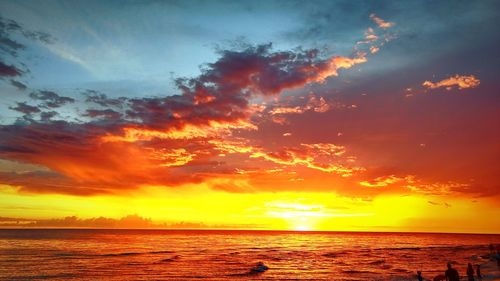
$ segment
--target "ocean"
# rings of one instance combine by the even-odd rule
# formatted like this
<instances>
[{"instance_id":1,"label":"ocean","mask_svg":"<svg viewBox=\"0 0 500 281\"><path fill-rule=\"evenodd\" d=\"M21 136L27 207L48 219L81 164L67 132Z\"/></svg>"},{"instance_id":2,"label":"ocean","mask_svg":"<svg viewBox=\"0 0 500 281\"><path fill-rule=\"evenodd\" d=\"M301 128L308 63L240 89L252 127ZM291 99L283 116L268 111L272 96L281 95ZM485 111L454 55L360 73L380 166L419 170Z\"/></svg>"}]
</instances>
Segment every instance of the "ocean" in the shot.
<instances>
[{"instance_id":1,"label":"ocean","mask_svg":"<svg viewBox=\"0 0 500 281\"><path fill-rule=\"evenodd\" d=\"M498 267L486 264L490 243L500 244L500 235L397 233L310 232L276 231L185 230L107 230L85 229L2 229L0 233L0 280L342 280L416 280L416 270L422 271L424 278L429 279L444 272L448 260L464 276L467 263L484 264L483 275L487 275L489 280L498 280ZM263 262L270 269L260 273L250 271L257 262Z\"/></svg>"}]
</instances>

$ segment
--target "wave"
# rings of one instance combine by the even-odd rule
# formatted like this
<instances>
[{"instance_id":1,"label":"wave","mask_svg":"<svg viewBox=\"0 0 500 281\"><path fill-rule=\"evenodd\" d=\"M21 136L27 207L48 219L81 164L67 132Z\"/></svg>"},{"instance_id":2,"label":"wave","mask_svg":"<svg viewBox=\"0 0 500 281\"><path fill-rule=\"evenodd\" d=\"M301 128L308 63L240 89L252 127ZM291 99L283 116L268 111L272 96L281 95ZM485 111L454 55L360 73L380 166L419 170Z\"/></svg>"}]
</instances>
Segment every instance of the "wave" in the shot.
<instances>
[{"instance_id":1,"label":"wave","mask_svg":"<svg viewBox=\"0 0 500 281\"><path fill-rule=\"evenodd\" d=\"M342 256L348 255L352 252L348 251L337 251L335 252L330 252L323 254L322 255L322 256L330 258L336 258Z\"/></svg>"},{"instance_id":2,"label":"wave","mask_svg":"<svg viewBox=\"0 0 500 281\"><path fill-rule=\"evenodd\" d=\"M377 272L366 270L343 270L340 272L344 273L351 274L374 274Z\"/></svg>"},{"instance_id":3,"label":"wave","mask_svg":"<svg viewBox=\"0 0 500 281\"><path fill-rule=\"evenodd\" d=\"M146 252L149 254L167 254L174 253L174 251L164 250L162 251L154 251Z\"/></svg>"},{"instance_id":4,"label":"wave","mask_svg":"<svg viewBox=\"0 0 500 281\"><path fill-rule=\"evenodd\" d=\"M372 249L375 251L411 251L432 250L474 250L487 249L487 246L482 244L478 244L480 245L464 245L442 246L438 246L416 247L399 247L377 248Z\"/></svg>"},{"instance_id":5,"label":"wave","mask_svg":"<svg viewBox=\"0 0 500 281\"><path fill-rule=\"evenodd\" d=\"M175 255L177 256L174 256L170 258L166 258L161 260L160 262L172 262L180 258L181 256L179 255Z\"/></svg>"},{"instance_id":6,"label":"wave","mask_svg":"<svg viewBox=\"0 0 500 281\"><path fill-rule=\"evenodd\" d=\"M117 253L103 254L99 256L134 256L143 254L145 253L135 252L125 252L123 253Z\"/></svg>"},{"instance_id":7,"label":"wave","mask_svg":"<svg viewBox=\"0 0 500 281\"><path fill-rule=\"evenodd\" d=\"M266 271L259 271L249 270L249 271L242 273L227 274L226 276L231 277L242 277L255 276L263 274Z\"/></svg>"},{"instance_id":8,"label":"wave","mask_svg":"<svg viewBox=\"0 0 500 281\"><path fill-rule=\"evenodd\" d=\"M168 254L172 254L176 252L167 250L162 250L160 251L136 252L124 252L114 253L96 254L92 254L77 252L60 252L51 254L51 256L58 257L110 257L131 256L145 255L148 254L153 255Z\"/></svg>"},{"instance_id":9,"label":"wave","mask_svg":"<svg viewBox=\"0 0 500 281\"><path fill-rule=\"evenodd\" d=\"M368 264L373 265L378 265L383 264L387 261L383 260L377 260L369 262L368 263Z\"/></svg>"}]
</instances>

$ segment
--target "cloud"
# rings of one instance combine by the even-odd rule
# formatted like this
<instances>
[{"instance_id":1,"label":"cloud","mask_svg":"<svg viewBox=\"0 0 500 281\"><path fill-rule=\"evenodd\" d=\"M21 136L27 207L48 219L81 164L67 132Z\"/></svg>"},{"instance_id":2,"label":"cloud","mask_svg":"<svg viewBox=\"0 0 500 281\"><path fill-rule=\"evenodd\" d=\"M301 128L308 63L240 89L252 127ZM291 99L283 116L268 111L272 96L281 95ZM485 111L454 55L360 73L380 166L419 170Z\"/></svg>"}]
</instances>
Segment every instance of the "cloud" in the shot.
<instances>
[{"instance_id":1,"label":"cloud","mask_svg":"<svg viewBox=\"0 0 500 281\"><path fill-rule=\"evenodd\" d=\"M61 218L40 219L36 218L14 217L0 217L0 228L45 228L49 227L62 228L93 228L116 229L146 229L150 228L157 229L161 228L170 229L234 229L240 228L244 229L255 228L262 228L264 225L250 224L207 224L200 222L178 221L160 222L156 222L151 219L136 214L132 214L119 218L99 217L85 218L81 218L77 216L68 216ZM131 253L111 253L105 255L127 255ZM132 254L145 254L158 253L160 252L138 252Z\"/></svg>"},{"instance_id":2,"label":"cloud","mask_svg":"<svg viewBox=\"0 0 500 281\"><path fill-rule=\"evenodd\" d=\"M20 24L13 20L0 17L0 33L2 36L2 38L6 38L3 36L8 36L9 33L18 33L28 39L35 41L39 41L48 44L54 43L55 39L49 34L44 32L38 31L34 31L26 29ZM18 45L14 46L18 48L22 48Z\"/></svg>"},{"instance_id":3,"label":"cloud","mask_svg":"<svg viewBox=\"0 0 500 281\"><path fill-rule=\"evenodd\" d=\"M332 108L335 104L327 102L323 97L319 97L319 98L315 95L309 95L306 105L287 106L283 106L273 107L269 110L269 114L272 115L295 114L300 114L304 113L308 111L313 111L318 113L322 113L326 112Z\"/></svg>"},{"instance_id":4,"label":"cloud","mask_svg":"<svg viewBox=\"0 0 500 281\"><path fill-rule=\"evenodd\" d=\"M460 90L470 88L475 88L480 84L480 80L473 75L465 76L467 75L460 75L456 74L456 75L443 80L437 82L425 81L421 85L425 87L431 89L442 88L443 86L447 90L451 90L455 86Z\"/></svg>"},{"instance_id":5,"label":"cloud","mask_svg":"<svg viewBox=\"0 0 500 281\"><path fill-rule=\"evenodd\" d=\"M25 45L21 44L10 38L6 37L5 38L6 34L0 32L0 50L14 57L17 56L17 52L20 50L25 49Z\"/></svg>"},{"instance_id":6,"label":"cloud","mask_svg":"<svg viewBox=\"0 0 500 281\"><path fill-rule=\"evenodd\" d=\"M383 29L386 29L391 27L395 25L393 22L389 22L385 21L379 17L372 13L371 15L370 13L370 17L377 25L377 26Z\"/></svg>"},{"instance_id":7,"label":"cloud","mask_svg":"<svg viewBox=\"0 0 500 281\"><path fill-rule=\"evenodd\" d=\"M441 203L436 202L432 201L428 201L427 203L431 205L438 206L442 205L443 206L447 208L451 207L451 205L445 202Z\"/></svg>"},{"instance_id":8,"label":"cloud","mask_svg":"<svg viewBox=\"0 0 500 281\"><path fill-rule=\"evenodd\" d=\"M162 226L153 223L151 219L146 218L136 215L129 215L118 219L102 217L97 217L84 219L76 216L68 216L63 218L45 219L14 218L0 217L0 226L7 227L32 227L36 228L45 227L78 228L82 227L85 228L152 228Z\"/></svg>"},{"instance_id":9,"label":"cloud","mask_svg":"<svg viewBox=\"0 0 500 281\"><path fill-rule=\"evenodd\" d=\"M248 118L253 114L255 109L249 101L259 95L274 96L285 90L300 87L313 82L321 82L331 76L337 76L339 69L351 67L367 60L362 55L352 58L337 56L324 59L319 58L317 50L313 50L297 52L271 52L271 45L261 45L238 51L221 51L221 58L214 63L208 64L199 77L190 79L178 79L176 83L183 94L159 98L130 99L125 113L127 118L135 121L137 125L158 130L168 128L205 128L212 127L216 124L231 127L241 128L241 124L247 123Z\"/></svg>"},{"instance_id":10,"label":"cloud","mask_svg":"<svg viewBox=\"0 0 500 281\"><path fill-rule=\"evenodd\" d=\"M9 65L6 61L0 61L0 78L5 77L12 77L21 76L30 71L25 66L25 64L19 61L19 51L26 49L25 45L16 41L15 37L19 36L32 41L40 42L44 44L52 44L55 40L52 36L44 32L28 30L16 21L4 18L0 16L0 54L2 54L2 60L5 60L8 56L13 60L19 62L14 65ZM16 83L11 85L13 85L17 87Z\"/></svg>"},{"instance_id":11,"label":"cloud","mask_svg":"<svg viewBox=\"0 0 500 281\"><path fill-rule=\"evenodd\" d=\"M369 181L361 181L359 184L366 187L383 187L403 181L407 178L398 177L394 175L390 175L388 176L381 176Z\"/></svg>"},{"instance_id":12,"label":"cloud","mask_svg":"<svg viewBox=\"0 0 500 281\"><path fill-rule=\"evenodd\" d=\"M17 111L27 115L31 115L32 114L41 112L41 111L38 107L30 105L29 105L25 102L18 102L16 107L9 107L9 109Z\"/></svg>"},{"instance_id":13,"label":"cloud","mask_svg":"<svg viewBox=\"0 0 500 281\"><path fill-rule=\"evenodd\" d=\"M13 186L18 192L25 193L54 193L84 196L95 194L104 194L109 192L97 185L93 183L88 182L84 184L62 174L51 171L23 171L19 172L0 172L0 179L3 184ZM27 155L37 153L37 151L30 148L10 146L0 146L0 150L2 154L23 154Z\"/></svg>"},{"instance_id":14,"label":"cloud","mask_svg":"<svg viewBox=\"0 0 500 281\"><path fill-rule=\"evenodd\" d=\"M380 48L375 46L371 46L370 49L370 53L374 54L378 52L380 49Z\"/></svg>"},{"instance_id":15,"label":"cloud","mask_svg":"<svg viewBox=\"0 0 500 281\"><path fill-rule=\"evenodd\" d=\"M105 94L92 90L88 90L83 93L83 94L86 98L85 102L90 103L94 103L99 105L103 107L116 107L121 108L125 105L124 104L127 99L122 97L120 98L112 99L114 98L108 98Z\"/></svg>"},{"instance_id":16,"label":"cloud","mask_svg":"<svg viewBox=\"0 0 500 281\"><path fill-rule=\"evenodd\" d=\"M24 72L13 65L8 65L1 61L0 62L0 77L10 77L21 76Z\"/></svg>"},{"instance_id":17,"label":"cloud","mask_svg":"<svg viewBox=\"0 0 500 281\"><path fill-rule=\"evenodd\" d=\"M21 91L23 91L27 89L27 87L24 83L14 80L11 79L10 82L10 84L16 88Z\"/></svg>"},{"instance_id":18,"label":"cloud","mask_svg":"<svg viewBox=\"0 0 500 281\"><path fill-rule=\"evenodd\" d=\"M475 193L475 195L484 195L487 191L480 188L474 188L471 183L452 181L447 181L427 182L417 178L412 175L405 187L414 192L416 192L431 195L449 195L461 193L462 194L471 193Z\"/></svg>"},{"instance_id":19,"label":"cloud","mask_svg":"<svg viewBox=\"0 0 500 281\"><path fill-rule=\"evenodd\" d=\"M45 111L40 113L40 120L43 122L47 122L51 121L52 118L58 115L59 114L55 111L49 111L47 112Z\"/></svg>"},{"instance_id":20,"label":"cloud","mask_svg":"<svg viewBox=\"0 0 500 281\"><path fill-rule=\"evenodd\" d=\"M366 44L372 44L380 40L380 36L378 36L373 28L369 27L365 32L365 36L364 36L363 40L357 42L356 45L356 46Z\"/></svg>"},{"instance_id":21,"label":"cloud","mask_svg":"<svg viewBox=\"0 0 500 281\"><path fill-rule=\"evenodd\" d=\"M297 147L285 147L276 152L257 151L253 151L250 156L252 158L261 158L279 164L289 166L303 165L309 168L329 173L335 173L345 177L349 177L354 173L363 169L359 167L350 167L341 163L352 158L347 157L346 159L340 158L345 152L345 147L327 143L318 143L316 144L301 144Z\"/></svg>"},{"instance_id":22,"label":"cloud","mask_svg":"<svg viewBox=\"0 0 500 281\"><path fill-rule=\"evenodd\" d=\"M375 28L370 27L366 30L364 38L356 43L355 48L359 52L374 54L378 52L382 46L394 38L394 35L390 33L386 30L394 25L394 23L388 23L377 17L373 14L371 14L370 17L378 26L382 28L382 31L374 29Z\"/></svg>"},{"instance_id":23,"label":"cloud","mask_svg":"<svg viewBox=\"0 0 500 281\"><path fill-rule=\"evenodd\" d=\"M282 91L298 88L310 83L322 83L332 76L337 76L340 69L346 69L367 61L364 53L357 53L350 57L338 56L322 57L317 50L273 51L270 44L246 47L239 50L224 50L219 52L220 56L214 63L205 64L199 77L177 79L176 84L181 94L158 97L112 99L103 94L91 90L84 93L86 104L94 104L102 108L87 108L81 111L85 121L54 120L56 109L40 115L40 120L27 119L23 122L0 126L0 158L45 166L56 176L16 174L0 175L0 182L17 186L23 192L41 192L64 193L85 195L118 192L124 189L132 189L147 185L173 186L233 176L240 165L237 159L226 165L220 165L220 154L227 153L236 132L255 131L259 128L252 121L252 116L262 111L264 107L255 105L254 100L263 97L277 97ZM234 145L232 153L240 153L241 157L252 158L287 166L304 166L325 172L348 176L358 169L341 163L343 147L327 144L306 144L274 150L246 144L250 148ZM30 97L40 103L37 107L23 103L12 109L27 114L41 113L40 107L55 109L67 104L77 102L73 98L61 96L51 91L43 90L30 93ZM307 105L312 111L325 112L330 107L322 97L311 97ZM133 159L133 165L122 159Z\"/></svg>"},{"instance_id":24,"label":"cloud","mask_svg":"<svg viewBox=\"0 0 500 281\"><path fill-rule=\"evenodd\" d=\"M440 180L429 178L419 177L415 175L393 175L381 176L371 180L364 180L359 182L360 185L365 187L393 189L392 191L404 192L408 191L413 193L417 193L430 196L467 196L480 197L495 196L499 193L497 191L498 185L493 184L489 185L483 185L477 184L472 181ZM433 204L435 202L430 201L429 204Z\"/></svg>"},{"instance_id":25,"label":"cloud","mask_svg":"<svg viewBox=\"0 0 500 281\"><path fill-rule=\"evenodd\" d=\"M48 108L57 108L62 106L66 104L75 102L75 99L68 97L60 96L54 92L42 90L43 91L32 92L29 96L33 99L42 101L41 107L42 106Z\"/></svg>"},{"instance_id":26,"label":"cloud","mask_svg":"<svg viewBox=\"0 0 500 281\"><path fill-rule=\"evenodd\" d=\"M21 26L17 22L0 17L0 51L9 55L12 57L16 57L19 50L25 49L25 46L13 39L11 33L22 30Z\"/></svg>"},{"instance_id":27,"label":"cloud","mask_svg":"<svg viewBox=\"0 0 500 281\"><path fill-rule=\"evenodd\" d=\"M87 109L85 114L83 115L92 118L100 118L113 121L117 121L121 119L122 118L122 114L118 112L108 108L108 109L101 110L93 109Z\"/></svg>"},{"instance_id":28,"label":"cloud","mask_svg":"<svg viewBox=\"0 0 500 281\"><path fill-rule=\"evenodd\" d=\"M296 167L301 166L327 173L334 173L346 177L350 177L353 173L364 170L360 167L353 167L352 163L353 157L344 155L346 152L345 147L336 145L331 143L317 143L309 144L301 143L300 145L292 147L283 147L274 151L272 150L250 145L245 140L235 141L227 141L211 140L210 143L214 145L214 148L224 155L229 154L247 154L249 158L258 159L262 159L279 165Z\"/></svg>"}]
</instances>

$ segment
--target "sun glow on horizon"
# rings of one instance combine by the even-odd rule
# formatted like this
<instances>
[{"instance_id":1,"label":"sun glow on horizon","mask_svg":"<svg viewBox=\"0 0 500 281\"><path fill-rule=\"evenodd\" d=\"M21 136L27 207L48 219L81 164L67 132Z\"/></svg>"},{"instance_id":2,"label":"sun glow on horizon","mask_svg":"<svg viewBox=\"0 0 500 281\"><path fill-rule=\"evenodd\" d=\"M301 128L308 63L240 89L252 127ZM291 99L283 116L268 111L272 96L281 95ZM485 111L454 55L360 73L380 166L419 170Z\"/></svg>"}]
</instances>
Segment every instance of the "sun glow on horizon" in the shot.
<instances>
[{"instance_id":1,"label":"sun glow on horizon","mask_svg":"<svg viewBox=\"0 0 500 281\"><path fill-rule=\"evenodd\" d=\"M153 224L160 226L164 224L183 227L238 229L258 229L312 231L392 231L397 229L401 231L427 231L438 228L461 232L452 218L457 210L465 217L480 216L460 201L449 202L455 206L454 212L444 205L431 205L426 198L391 196L380 197L370 201L362 201L323 192L299 192L235 194L210 190L207 186L191 185L181 193L158 187L148 187L130 197L120 196L96 196L85 198L62 195L39 195L17 194L4 188L0 197L0 205L4 205L11 201L9 210L2 208L4 216L46 219L77 215L82 218L90 218L104 216L118 219L131 214L137 214L142 217L151 219ZM477 221L477 225L471 225L470 232L479 232L488 224L493 224L492 215ZM449 219L441 221L431 221L436 210ZM13 207L25 209L21 212L12 211ZM85 204L86 208L76 207ZM51 206L59 206L56 210Z\"/></svg>"}]
</instances>

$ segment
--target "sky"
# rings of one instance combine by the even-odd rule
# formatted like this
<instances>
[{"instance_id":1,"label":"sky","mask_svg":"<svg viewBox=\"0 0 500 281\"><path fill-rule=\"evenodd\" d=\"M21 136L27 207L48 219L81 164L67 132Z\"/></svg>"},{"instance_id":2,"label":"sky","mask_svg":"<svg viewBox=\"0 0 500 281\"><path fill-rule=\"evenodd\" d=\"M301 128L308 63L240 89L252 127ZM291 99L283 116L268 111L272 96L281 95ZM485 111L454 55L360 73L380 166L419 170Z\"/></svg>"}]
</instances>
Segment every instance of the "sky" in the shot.
<instances>
[{"instance_id":1,"label":"sky","mask_svg":"<svg viewBox=\"0 0 500 281\"><path fill-rule=\"evenodd\" d=\"M496 1L71 1L25 1L0 1L0 226L112 227L164 227L352 231L391 231L500 233L500 81L500 3Z\"/></svg>"}]
</instances>

